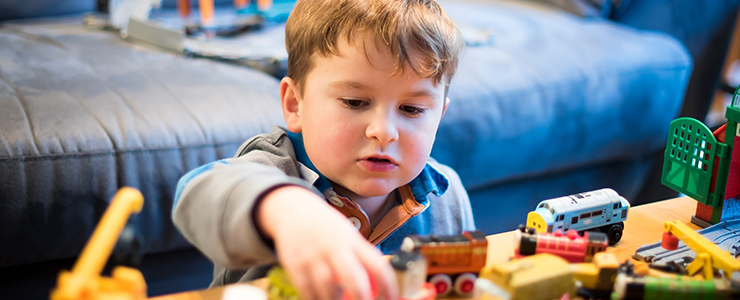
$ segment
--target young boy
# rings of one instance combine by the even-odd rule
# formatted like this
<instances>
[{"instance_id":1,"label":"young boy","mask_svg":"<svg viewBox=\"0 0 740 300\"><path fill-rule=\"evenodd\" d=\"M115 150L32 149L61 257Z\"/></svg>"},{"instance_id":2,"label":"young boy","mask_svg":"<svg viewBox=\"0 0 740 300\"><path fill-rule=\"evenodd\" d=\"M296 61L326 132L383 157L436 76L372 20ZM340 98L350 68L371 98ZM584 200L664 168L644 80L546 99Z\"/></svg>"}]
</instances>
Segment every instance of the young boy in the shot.
<instances>
[{"instance_id":1,"label":"young boy","mask_svg":"<svg viewBox=\"0 0 740 300\"><path fill-rule=\"evenodd\" d=\"M280 95L287 129L274 128L271 133L254 137L243 144L235 158L219 161L198 168L183 176L178 186L173 213L174 222L184 235L215 263L213 286L262 277L276 260L284 267L303 299L336 299L345 292L354 299L370 299L370 280L374 282L383 299L397 299L397 288L393 272L382 255L397 251L404 237L411 234L455 234L475 228L469 200L456 172L429 158L438 125L448 105L447 89L464 43L455 26L438 4L432 0L306 0L297 2L286 24L286 44L289 55L287 76L281 80Z\"/></svg>"}]
</instances>

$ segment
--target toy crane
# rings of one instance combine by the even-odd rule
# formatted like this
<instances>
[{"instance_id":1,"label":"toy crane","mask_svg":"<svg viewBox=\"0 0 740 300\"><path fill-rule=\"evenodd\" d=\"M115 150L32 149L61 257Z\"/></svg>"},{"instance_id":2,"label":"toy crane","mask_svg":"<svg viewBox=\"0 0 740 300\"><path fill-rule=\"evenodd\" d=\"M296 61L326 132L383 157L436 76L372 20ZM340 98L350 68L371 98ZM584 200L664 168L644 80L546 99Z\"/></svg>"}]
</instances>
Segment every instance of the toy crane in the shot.
<instances>
[{"instance_id":1,"label":"toy crane","mask_svg":"<svg viewBox=\"0 0 740 300\"><path fill-rule=\"evenodd\" d=\"M723 271L725 277L729 279L733 272L740 270L740 261L738 261L728 253L724 251L710 241L703 237L683 223L676 221L668 221L663 224L665 232L662 241L661 246L669 250L675 250L678 246L678 240L682 241L691 249L696 253L696 259L689 264L686 268L688 275L691 276L697 274L700 270L705 280L711 280L714 276L714 270L719 269Z\"/></svg>"},{"instance_id":2,"label":"toy crane","mask_svg":"<svg viewBox=\"0 0 740 300\"><path fill-rule=\"evenodd\" d=\"M53 290L50 296L50 300L85 299L145 299L147 287L143 276L139 270L122 266L114 267L111 278L101 277L100 275L114 247L119 236L131 214L140 212L143 206L143 195L134 188L124 187L117 192L71 271L62 271L58 277L57 287Z\"/></svg>"}]
</instances>

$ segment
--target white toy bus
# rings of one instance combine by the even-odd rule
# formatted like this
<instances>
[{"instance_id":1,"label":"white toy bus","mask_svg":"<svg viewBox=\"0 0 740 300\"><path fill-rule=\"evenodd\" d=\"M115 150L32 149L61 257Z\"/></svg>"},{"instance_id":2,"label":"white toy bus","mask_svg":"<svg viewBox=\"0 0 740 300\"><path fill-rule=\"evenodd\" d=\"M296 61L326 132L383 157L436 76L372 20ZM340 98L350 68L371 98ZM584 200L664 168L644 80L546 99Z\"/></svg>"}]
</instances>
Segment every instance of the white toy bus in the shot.
<instances>
[{"instance_id":1,"label":"white toy bus","mask_svg":"<svg viewBox=\"0 0 740 300\"><path fill-rule=\"evenodd\" d=\"M610 246L616 244L621 238L624 225L623 221L626 219L630 205L628 201L611 189L606 188L599 190L541 201L535 210L528 213L526 226L534 228L538 232L553 232L557 230L564 232L571 229L581 232L589 230L599 230L607 234Z\"/></svg>"}]
</instances>

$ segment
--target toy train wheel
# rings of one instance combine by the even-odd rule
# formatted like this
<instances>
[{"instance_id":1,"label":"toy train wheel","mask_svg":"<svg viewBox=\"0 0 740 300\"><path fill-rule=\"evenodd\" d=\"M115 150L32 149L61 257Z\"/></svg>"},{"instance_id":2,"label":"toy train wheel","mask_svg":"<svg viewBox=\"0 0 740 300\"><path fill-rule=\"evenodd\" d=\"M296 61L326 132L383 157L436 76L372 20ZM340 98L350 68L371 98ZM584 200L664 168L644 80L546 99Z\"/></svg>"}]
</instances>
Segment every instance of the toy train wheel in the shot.
<instances>
[{"instance_id":1,"label":"toy train wheel","mask_svg":"<svg viewBox=\"0 0 740 300\"><path fill-rule=\"evenodd\" d=\"M606 232L609 244L610 245L614 245L618 243L621 239L623 231L623 224L621 221L620 223L614 224L609 227Z\"/></svg>"},{"instance_id":2,"label":"toy train wheel","mask_svg":"<svg viewBox=\"0 0 740 300\"><path fill-rule=\"evenodd\" d=\"M473 296L474 286L477 276L471 273L464 273L460 275L455 279L454 288L455 292L460 296L468 298Z\"/></svg>"},{"instance_id":3,"label":"toy train wheel","mask_svg":"<svg viewBox=\"0 0 740 300\"><path fill-rule=\"evenodd\" d=\"M452 281L449 275L445 274L436 274L427 281L434 286L439 297L443 297L449 294L452 289Z\"/></svg>"}]
</instances>

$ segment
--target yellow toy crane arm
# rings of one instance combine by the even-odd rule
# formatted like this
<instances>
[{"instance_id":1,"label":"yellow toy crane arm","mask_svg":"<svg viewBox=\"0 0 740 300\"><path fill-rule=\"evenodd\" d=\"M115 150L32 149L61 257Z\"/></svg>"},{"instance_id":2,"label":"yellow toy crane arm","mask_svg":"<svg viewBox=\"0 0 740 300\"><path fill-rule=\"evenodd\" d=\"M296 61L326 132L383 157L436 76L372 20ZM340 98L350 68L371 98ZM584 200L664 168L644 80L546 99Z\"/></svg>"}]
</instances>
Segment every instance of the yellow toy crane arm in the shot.
<instances>
[{"instance_id":1,"label":"yellow toy crane arm","mask_svg":"<svg viewBox=\"0 0 740 300\"><path fill-rule=\"evenodd\" d=\"M112 271L112 278L104 278L100 275L131 213L139 213L143 207L143 195L134 188L124 187L117 192L76 262L71 272L63 271L59 274L57 286L51 293L51 300L80 299L146 299L146 284L142 275L138 270L119 266Z\"/></svg>"},{"instance_id":2,"label":"yellow toy crane arm","mask_svg":"<svg viewBox=\"0 0 740 300\"><path fill-rule=\"evenodd\" d=\"M682 241L697 254L696 259L687 266L687 270L690 276L696 274L699 270L703 270L705 279L712 279L714 271L710 268L721 269L727 278L731 278L731 274L735 271L740 270L740 261L738 261L728 253L684 224L678 221L668 221L664 223L664 230L669 233L675 236Z\"/></svg>"}]
</instances>

